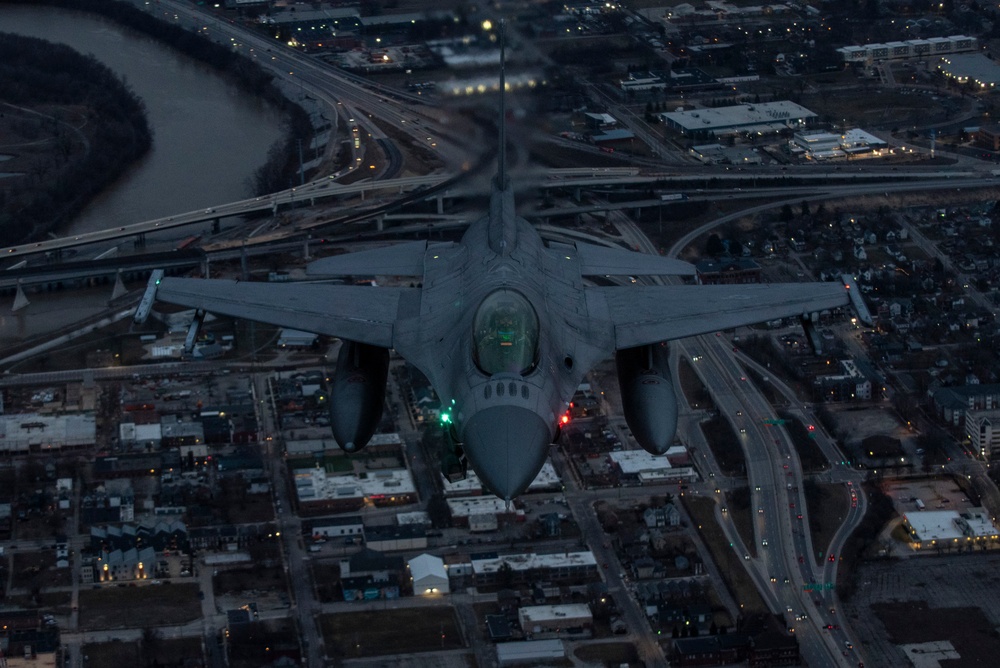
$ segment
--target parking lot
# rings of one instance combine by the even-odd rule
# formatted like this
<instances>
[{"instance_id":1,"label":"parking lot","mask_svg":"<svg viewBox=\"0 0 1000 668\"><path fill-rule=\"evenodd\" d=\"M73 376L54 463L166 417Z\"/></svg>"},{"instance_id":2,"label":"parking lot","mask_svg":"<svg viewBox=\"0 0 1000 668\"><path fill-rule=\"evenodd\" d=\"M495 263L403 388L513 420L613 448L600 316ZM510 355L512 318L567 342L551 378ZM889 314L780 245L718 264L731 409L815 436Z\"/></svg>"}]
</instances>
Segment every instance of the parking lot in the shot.
<instances>
[{"instance_id":1,"label":"parking lot","mask_svg":"<svg viewBox=\"0 0 1000 668\"><path fill-rule=\"evenodd\" d=\"M962 659L953 665L995 665L992 660L976 663L977 659L1000 655L1000 642L993 631L1000 623L1000 598L995 595L1000 582L1000 555L989 553L973 553L950 556L862 563L858 572L859 586L851 599L842 603L842 611L848 616L866 666L890 668L912 665L907 653L900 645L949 641ZM899 618L905 611L906 619Z\"/></svg>"}]
</instances>

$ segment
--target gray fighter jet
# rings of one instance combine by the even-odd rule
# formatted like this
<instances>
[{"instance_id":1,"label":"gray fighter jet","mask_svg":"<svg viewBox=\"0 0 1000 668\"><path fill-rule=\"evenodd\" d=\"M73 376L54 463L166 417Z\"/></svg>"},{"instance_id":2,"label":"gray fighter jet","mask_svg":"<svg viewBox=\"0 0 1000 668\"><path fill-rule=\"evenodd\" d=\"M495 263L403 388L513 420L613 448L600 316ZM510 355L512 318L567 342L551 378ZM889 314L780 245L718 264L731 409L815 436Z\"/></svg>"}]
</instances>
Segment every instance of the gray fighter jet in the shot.
<instances>
[{"instance_id":1,"label":"gray fighter jet","mask_svg":"<svg viewBox=\"0 0 1000 668\"><path fill-rule=\"evenodd\" d=\"M666 341L789 316L801 316L854 303L864 309L849 283L730 285L631 285L603 287L585 283L586 276L694 276L695 268L686 262L583 243L545 243L531 225L515 214L514 197L505 162L504 104L501 100L498 163L487 214L472 224L458 243L407 242L395 246L322 259L306 267L312 276L361 275L414 276L422 287L404 288L165 278L156 287L156 299L211 312L338 337L343 340L330 391L332 433L345 452L363 449L373 434L382 414L391 348L426 375L439 397L450 449L465 456L488 490L508 501L523 492L539 472L567 414L569 402L590 369L615 354L626 420L639 443L650 452L662 455L673 440L678 409L667 366Z\"/></svg>"}]
</instances>

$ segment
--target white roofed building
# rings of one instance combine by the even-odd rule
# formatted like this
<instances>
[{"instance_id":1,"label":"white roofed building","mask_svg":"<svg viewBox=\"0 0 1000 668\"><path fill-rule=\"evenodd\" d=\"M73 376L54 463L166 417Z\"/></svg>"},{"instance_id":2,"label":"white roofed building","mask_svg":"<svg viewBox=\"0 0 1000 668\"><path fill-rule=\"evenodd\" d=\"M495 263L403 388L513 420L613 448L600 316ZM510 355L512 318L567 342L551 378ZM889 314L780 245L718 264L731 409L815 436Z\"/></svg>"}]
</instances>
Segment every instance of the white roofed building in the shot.
<instances>
[{"instance_id":1,"label":"white roofed building","mask_svg":"<svg viewBox=\"0 0 1000 668\"><path fill-rule=\"evenodd\" d=\"M817 116L814 112L791 101L785 100L768 103L744 104L722 107L660 113L660 118L669 127L689 136L715 136L735 134L742 132L761 134L777 132L784 129L800 129Z\"/></svg>"},{"instance_id":2,"label":"white roofed building","mask_svg":"<svg viewBox=\"0 0 1000 668\"><path fill-rule=\"evenodd\" d=\"M520 626L526 637L534 639L539 639L561 637L590 637L593 623L593 617L588 604L566 604L564 605L549 605L527 606L521 607L518 611L518 618Z\"/></svg>"},{"instance_id":3,"label":"white roofed building","mask_svg":"<svg viewBox=\"0 0 1000 668\"><path fill-rule=\"evenodd\" d=\"M358 475L330 475L321 467L298 469L294 471L294 482L297 496L302 512L306 514L327 511L357 510L365 504L366 500L377 506L405 505L417 501L417 493L410 471L403 469L389 469L367 472L363 477Z\"/></svg>"},{"instance_id":4,"label":"white roofed building","mask_svg":"<svg viewBox=\"0 0 1000 668\"><path fill-rule=\"evenodd\" d=\"M26 453L30 451L47 452L68 449L91 447L96 443L96 425L94 415L43 415L30 413L24 414L0 415L0 452L11 454Z\"/></svg>"},{"instance_id":5,"label":"white roofed building","mask_svg":"<svg viewBox=\"0 0 1000 668\"><path fill-rule=\"evenodd\" d=\"M563 581L592 579L598 576L597 563L593 553L589 551L540 555L533 553L525 553L473 559L472 564L473 577L476 584L497 584L509 586L504 580L510 578L510 584L523 583L536 580Z\"/></svg>"},{"instance_id":6,"label":"white roofed building","mask_svg":"<svg viewBox=\"0 0 1000 668\"><path fill-rule=\"evenodd\" d=\"M628 450L613 452L609 454L611 460L624 478L635 480L643 484L651 484L670 481L687 480L693 480L697 478L696 472L689 466L674 467L670 460L671 455L678 455L676 448L680 448L681 453L685 452L683 446L675 446L667 451L664 455L653 455L643 450Z\"/></svg>"},{"instance_id":7,"label":"white roofed building","mask_svg":"<svg viewBox=\"0 0 1000 668\"><path fill-rule=\"evenodd\" d=\"M496 648L498 661L501 666L518 664L548 662L556 661L565 658L565 648L562 640L556 639L497 643Z\"/></svg>"},{"instance_id":8,"label":"white roofed building","mask_svg":"<svg viewBox=\"0 0 1000 668\"><path fill-rule=\"evenodd\" d=\"M997 529L984 509L980 508L970 508L963 512L952 510L911 512L903 515L903 526L908 530L911 544L914 549L953 549L964 548L967 544L988 541L996 542L1000 537Z\"/></svg>"},{"instance_id":9,"label":"white roofed building","mask_svg":"<svg viewBox=\"0 0 1000 668\"><path fill-rule=\"evenodd\" d=\"M483 490L481 482L474 470L469 469L465 478L459 480L451 481L442 475L441 481L445 497L483 494ZM555 470L550 460L546 461L526 491L528 493L549 490L559 490L562 486L562 482Z\"/></svg>"},{"instance_id":10,"label":"white roofed building","mask_svg":"<svg viewBox=\"0 0 1000 668\"><path fill-rule=\"evenodd\" d=\"M439 557L424 553L408 561L407 565L410 575L414 595L449 594L450 590L448 576L443 560Z\"/></svg>"}]
</instances>

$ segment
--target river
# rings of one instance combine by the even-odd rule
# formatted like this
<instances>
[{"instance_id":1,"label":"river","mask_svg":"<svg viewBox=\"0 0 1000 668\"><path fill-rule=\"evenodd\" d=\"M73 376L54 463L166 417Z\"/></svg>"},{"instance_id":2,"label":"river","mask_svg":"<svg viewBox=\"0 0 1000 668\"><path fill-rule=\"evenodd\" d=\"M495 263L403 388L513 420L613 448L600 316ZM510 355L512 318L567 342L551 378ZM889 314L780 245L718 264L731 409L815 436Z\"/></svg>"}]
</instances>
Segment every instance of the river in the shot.
<instances>
[{"instance_id":1,"label":"river","mask_svg":"<svg viewBox=\"0 0 1000 668\"><path fill-rule=\"evenodd\" d=\"M61 233L78 234L203 208L251 196L252 173L266 161L268 150L282 136L282 122L279 113L231 85L212 70L149 39L94 15L43 7L0 5L0 30L64 43L82 53L93 55L128 83L146 105L149 123L154 133L152 149L120 179L99 196ZM180 238L191 231L177 231L170 234Z\"/></svg>"}]
</instances>

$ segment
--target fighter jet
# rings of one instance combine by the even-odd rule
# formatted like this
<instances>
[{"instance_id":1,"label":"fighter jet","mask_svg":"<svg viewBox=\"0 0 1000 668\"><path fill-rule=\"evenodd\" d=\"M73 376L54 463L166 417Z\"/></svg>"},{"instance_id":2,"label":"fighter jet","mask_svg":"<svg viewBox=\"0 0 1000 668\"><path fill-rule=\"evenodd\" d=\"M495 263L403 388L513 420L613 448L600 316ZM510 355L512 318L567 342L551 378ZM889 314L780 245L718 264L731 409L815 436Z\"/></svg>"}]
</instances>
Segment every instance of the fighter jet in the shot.
<instances>
[{"instance_id":1,"label":"fighter jet","mask_svg":"<svg viewBox=\"0 0 1000 668\"><path fill-rule=\"evenodd\" d=\"M349 454L361 450L371 438L382 415L391 348L425 375L439 396L448 444L470 464L486 488L508 502L523 492L538 474L566 416L570 400L591 368L615 354L625 418L639 444L652 453L663 454L673 439L677 421L677 406L668 368L665 342L733 327L841 307L851 303L850 283L730 285L647 285L597 286L585 279L597 276L695 276L695 267L687 262L584 243L545 243L536 230L515 212L514 195L506 164L504 73L501 65L499 147L487 213L469 226L459 243L420 241L321 259L307 266L309 276L374 275L413 276L421 287L371 287L309 283L271 283L166 277L155 288L156 300L336 337L343 340L330 388L331 422L335 440Z\"/></svg>"}]
</instances>

